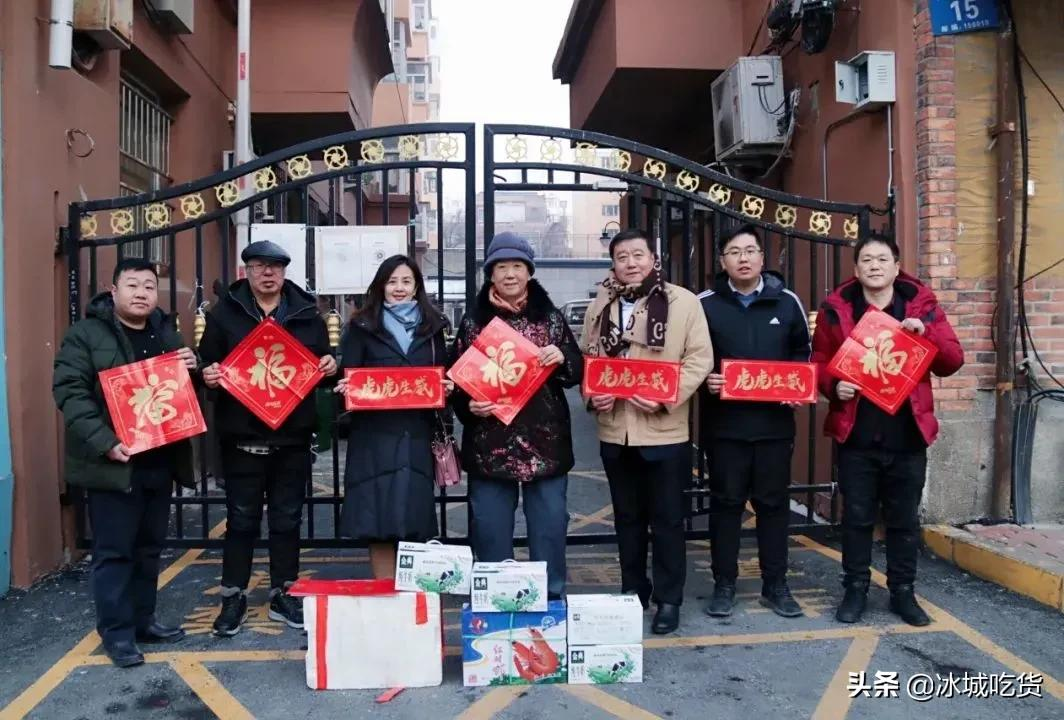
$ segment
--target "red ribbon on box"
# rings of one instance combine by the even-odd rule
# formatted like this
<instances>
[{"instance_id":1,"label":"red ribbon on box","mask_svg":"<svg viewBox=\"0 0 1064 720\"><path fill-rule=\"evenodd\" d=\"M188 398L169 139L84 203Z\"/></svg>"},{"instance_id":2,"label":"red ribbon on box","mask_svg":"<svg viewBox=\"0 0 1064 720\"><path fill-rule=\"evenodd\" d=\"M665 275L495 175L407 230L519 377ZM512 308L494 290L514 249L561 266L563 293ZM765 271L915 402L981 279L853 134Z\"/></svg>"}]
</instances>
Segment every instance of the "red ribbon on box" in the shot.
<instances>
[{"instance_id":1,"label":"red ribbon on box","mask_svg":"<svg viewBox=\"0 0 1064 720\"><path fill-rule=\"evenodd\" d=\"M99 379L107 407L117 436L122 443L133 454L159 447L206 432L206 427L189 373L183 361L175 351L141 361L101 371Z\"/></svg>"},{"instance_id":2,"label":"red ribbon on box","mask_svg":"<svg viewBox=\"0 0 1064 720\"><path fill-rule=\"evenodd\" d=\"M596 356L584 356L584 368L583 391L585 396L606 395L627 399L637 395L643 399L674 405L678 400L681 369L681 364L677 362L642 360Z\"/></svg>"},{"instance_id":3,"label":"red ribbon on box","mask_svg":"<svg viewBox=\"0 0 1064 720\"><path fill-rule=\"evenodd\" d=\"M775 402L791 402L815 404L817 399L817 372L815 363L727 359L721 362L721 373L724 378L724 385L721 389L721 398L727 400Z\"/></svg>"},{"instance_id":4,"label":"red ribbon on box","mask_svg":"<svg viewBox=\"0 0 1064 720\"><path fill-rule=\"evenodd\" d=\"M932 343L920 336L902 329L900 322L888 314L870 307L840 347L827 368L832 375L857 385L863 396L890 414L894 415L928 371L938 350Z\"/></svg>"},{"instance_id":5,"label":"red ribbon on box","mask_svg":"<svg viewBox=\"0 0 1064 720\"><path fill-rule=\"evenodd\" d=\"M239 343L221 364L221 385L272 429L277 429L323 377L318 367L319 359L271 318L267 318Z\"/></svg>"},{"instance_id":6,"label":"red ribbon on box","mask_svg":"<svg viewBox=\"0 0 1064 720\"><path fill-rule=\"evenodd\" d=\"M347 388L345 395L345 406L347 410L439 409L445 406L445 392L443 387L444 367L378 367L374 368L350 368L346 370Z\"/></svg>"},{"instance_id":7,"label":"red ribbon on box","mask_svg":"<svg viewBox=\"0 0 1064 720\"><path fill-rule=\"evenodd\" d=\"M393 579L369 580L327 580L300 578L288 588L288 594L295 596L314 596L316 613L315 628L315 655L317 672L316 689L326 690L328 673L326 647L328 632L328 596L355 596L398 595ZM428 621L428 604L426 594L418 591L415 600L415 625L425 625Z\"/></svg>"},{"instance_id":8,"label":"red ribbon on box","mask_svg":"<svg viewBox=\"0 0 1064 720\"><path fill-rule=\"evenodd\" d=\"M496 317L482 329L475 341L449 370L447 375L472 398L484 402L493 402L499 406L494 415L505 425L509 425L532 396L537 392L557 366L543 367L538 360L540 348L519 333L502 320Z\"/></svg>"}]
</instances>

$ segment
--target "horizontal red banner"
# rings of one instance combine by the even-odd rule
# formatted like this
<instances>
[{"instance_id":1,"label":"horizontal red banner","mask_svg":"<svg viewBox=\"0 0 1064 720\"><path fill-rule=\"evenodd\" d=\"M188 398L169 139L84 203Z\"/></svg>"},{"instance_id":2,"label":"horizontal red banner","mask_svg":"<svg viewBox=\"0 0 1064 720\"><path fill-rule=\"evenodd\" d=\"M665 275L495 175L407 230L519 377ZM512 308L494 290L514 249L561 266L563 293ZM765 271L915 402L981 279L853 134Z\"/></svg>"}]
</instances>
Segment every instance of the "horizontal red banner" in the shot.
<instances>
[{"instance_id":1,"label":"horizontal red banner","mask_svg":"<svg viewBox=\"0 0 1064 720\"><path fill-rule=\"evenodd\" d=\"M729 359L721 362L721 373L724 378L724 385L721 390L721 399L730 400L815 404L817 399L817 371L815 363Z\"/></svg>"},{"instance_id":2,"label":"horizontal red banner","mask_svg":"<svg viewBox=\"0 0 1064 720\"><path fill-rule=\"evenodd\" d=\"M206 427L189 373L183 361L175 352L99 372L99 379L115 432L120 441L133 454L159 447L206 432Z\"/></svg>"},{"instance_id":3,"label":"horizontal red banner","mask_svg":"<svg viewBox=\"0 0 1064 720\"><path fill-rule=\"evenodd\" d=\"M920 336L902 329L900 322L889 314L869 307L828 365L828 371L836 377L858 385L863 396L890 414L895 414L928 371L938 350L932 343Z\"/></svg>"},{"instance_id":4,"label":"horizontal red banner","mask_svg":"<svg viewBox=\"0 0 1064 720\"><path fill-rule=\"evenodd\" d=\"M584 370L583 391L585 396L606 395L627 399L637 395L643 399L674 405L678 400L681 369L681 363L675 362L640 360L594 356L586 356L584 360Z\"/></svg>"},{"instance_id":5,"label":"horizontal red banner","mask_svg":"<svg viewBox=\"0 0 1064 720\"><path fill-rule=\"evenodd\" d=\"M345 371L347 386L345 397L345 408L351 410L439 409L445 405L445 394L443 385L444 371L443 367L378 367L374 368L350 368Z\"/></svg>"}]
</instances>

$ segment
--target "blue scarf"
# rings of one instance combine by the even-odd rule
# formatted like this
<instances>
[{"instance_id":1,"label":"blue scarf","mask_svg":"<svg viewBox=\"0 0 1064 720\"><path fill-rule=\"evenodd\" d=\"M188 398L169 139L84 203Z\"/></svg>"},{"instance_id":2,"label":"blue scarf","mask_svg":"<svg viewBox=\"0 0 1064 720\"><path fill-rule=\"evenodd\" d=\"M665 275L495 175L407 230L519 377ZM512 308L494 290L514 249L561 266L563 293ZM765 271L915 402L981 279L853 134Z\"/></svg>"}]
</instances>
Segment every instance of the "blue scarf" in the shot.
<instances>
[{"instance_id":1,"label":"blue scarf","mask_svg":"<svg viewBox=\"0 0 1064 720\"><path fill-rule=\"evenodd\" d=\"M407 301L400 303L385 303L382 313L382 320L384 326L396 340L404 354L408 353L414 334L415 330L421 321L421 313L416 301Z\"/></svg>"}]
</instances>

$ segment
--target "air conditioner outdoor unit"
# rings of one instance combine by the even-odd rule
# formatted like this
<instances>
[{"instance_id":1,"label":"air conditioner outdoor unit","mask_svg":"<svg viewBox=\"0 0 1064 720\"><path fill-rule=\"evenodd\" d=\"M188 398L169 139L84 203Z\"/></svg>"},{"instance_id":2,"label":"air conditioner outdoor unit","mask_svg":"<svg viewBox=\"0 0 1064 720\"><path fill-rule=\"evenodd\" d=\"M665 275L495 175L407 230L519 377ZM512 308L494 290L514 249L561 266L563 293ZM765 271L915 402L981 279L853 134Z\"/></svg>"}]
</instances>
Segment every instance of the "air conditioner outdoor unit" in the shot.
<instances>
[{"instance_id":1,"label":"air conditioner outdoor unit","mask_svg":"<svg viewBox=\"0 0 1064 720\"><path fill-rule=\"evenodd\" d=\"M711 89L716 159L720 161L731 159L747 159L777 156L785 141L782 129L785 124L779 121L786 115L786 102L783 84L782 65L780 56L751 56L738 58L737 62L713 81Z\"/></svg>"},{"instance_id":2,"label":"air conditioner outdoor unit","mask_svg":"<svg viewBox=\"0 0 1064 720\"><path fill-rule=\"evenodd\" d=\"M194 30L194 0L153 0L152 4L158 18L172 34L192 34Z\"/></svg>"},{"instance_id":3,"label":"air conditioner outdoor unit","mask_svg":"<svg viewBox=\"0 0 1064 720\"><path fill-rule=\"evenodd\" d=\"M133 33L133 0L75 0L73 21L75 30L84 33L90 37L103 49L130 49Z\"/></svg>"}]
</instances>

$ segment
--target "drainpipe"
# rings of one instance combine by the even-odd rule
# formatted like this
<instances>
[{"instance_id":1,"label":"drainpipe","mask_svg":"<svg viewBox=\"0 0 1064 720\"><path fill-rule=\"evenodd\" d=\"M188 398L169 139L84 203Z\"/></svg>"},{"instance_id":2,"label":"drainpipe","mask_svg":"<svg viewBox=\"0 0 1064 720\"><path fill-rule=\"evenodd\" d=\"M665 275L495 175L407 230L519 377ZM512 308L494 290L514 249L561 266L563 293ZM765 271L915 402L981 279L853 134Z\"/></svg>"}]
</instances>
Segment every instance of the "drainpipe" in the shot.
<instances>
[{"instance_id":1,"label":"drainpipe","mask_svg":"<svg viewBox=\"0 0 1064 720\"><path fill-rule=\"evenodd\" d=\"M237 39L238 58L237 69L237 94L235 124L234 155L234 165L240 165L250 160L250 131L251 119L250 96L250 54L251 0L238 0ZM236 235L234 269L240 268L239 251L248 240L248 227L249 209L241 209L235 215ZM236 180L240 189L240 198L244 199L246 177L242 176Z\"/></svg>"},{"instance_id":2,"label":"drainpipe","mask_svg":"<svg viewBox=\"0 0 1064 720\"><path fill-rule=\"evenodd\" d=\"M72 64L73 8L73 0L52 0L49 21L49 66L58 69L70 69Z\"/></svg>"},{"instance_id":3,"label":"drainpipe","mask_svg":"<svg viewBox=\"0 0 1064 720\"><path fill-rule=\"evenodd\" d=\"M997 172L997 269L996 368L992 518L1005 521L1011 517L1011 465L1014 416L1013 399L1013 386L1015 375L1015 353L1013 343L1015 328L1014 286L1016 281L1014 258L1015 224L1015 141L1017 110L1012 23L1011 18L997 37L997 125L990 130L996 144Z\"/></svg>"},{"instance_id":4,"label":"drainpipe","mask_svg":"<svg viewBox=\"0 0 1064 720\"><path fill-rule=\"evenodd\" d=\"M3 207L3 143L0 141L0 596L5 595L10 586L11 570L11 551L13 512L13 472L8 408L6 365L7 354L6 347L6 316L4 304L5 241ZM0 106L0 138L3 138L2 109ZM2 57L0 59L0 78L3 77Z\"/></svg>"}]
</instances>

